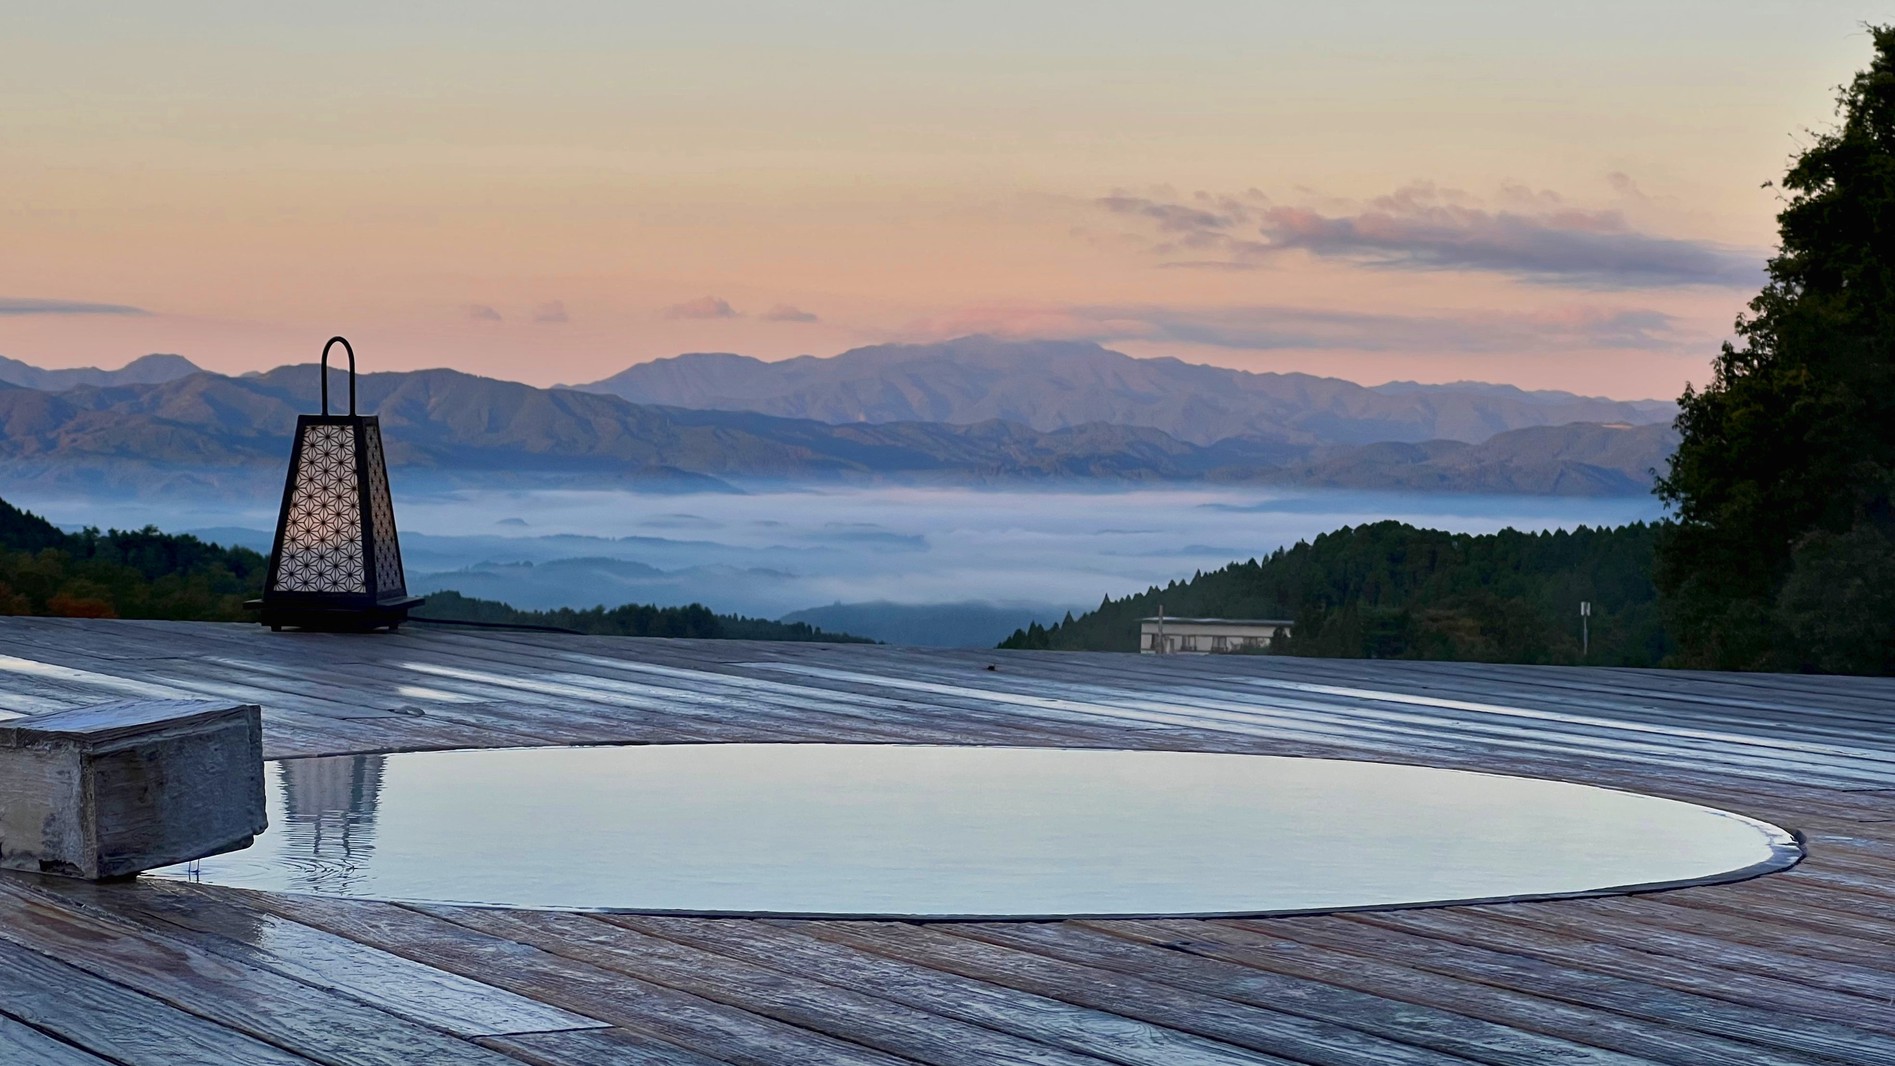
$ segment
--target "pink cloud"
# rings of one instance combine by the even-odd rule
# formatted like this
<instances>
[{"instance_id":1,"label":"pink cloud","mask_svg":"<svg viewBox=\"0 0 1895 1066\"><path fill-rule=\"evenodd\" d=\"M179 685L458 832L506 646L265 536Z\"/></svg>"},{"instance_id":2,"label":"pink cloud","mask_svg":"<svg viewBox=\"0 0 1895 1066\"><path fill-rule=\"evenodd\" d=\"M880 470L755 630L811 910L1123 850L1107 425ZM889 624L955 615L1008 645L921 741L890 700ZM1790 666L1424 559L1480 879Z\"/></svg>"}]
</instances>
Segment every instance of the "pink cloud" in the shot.
<instances>
[{"instance_id":1,"label":"pink cloud","mask_svg":"<svg viewBox=\"0 0 1895 1066\"><path fill-rule=\"evenodd\" d=\"M758 316L761 320L776 322L801 323L813 323L819 321L819 316L791 305L780 303L773 306Z\"/></svg>"},{"instance_id":2,"label":"pink cloud","mask_svg":"<svg viewBox=\"0 0 1895 1066\"><path fill-rule=\"evenodd\" d=\"M1190 258L1166 265L1243 270L1289 250L1381 269L1485 272L1539 283L1598 289L1701 285L1748 287L1760 281L1763 252L1642 231L1617 210L1574 207L1556 193L1504 186L1494 207L1464 192L1421 181L1359 204L1275 205L1203 194L1175 202L1116 194L1097 201L1105 210L1146 220L1159 234L1150 249L1159 254L1192 253ZM1612 175L1611 184L1623 196L1636 189L1623 175Z\"/></svg>"},{"instance_id":3,"label":"pink cloud","mask_svg":"<svg viewBox=\"0 0 1895 1066\"><path fill-rule=\"evenodd\" d=\"M725 319L741 317L725 299L712 296L705 296L669 306L663 309L661 313L665 319Z\"/></svg>"},{"instance_id":4,"label":"pink cloud","mask_svg":"<svg viewBox=\"0 0 1895 1066\"><path fill-rule=\"evenodd\" d=\"M914 322L903 334L909 340L939 340L971 334L1020 339L1174 343L1253 351L1299 350L1438 353L1445 350L1479 353L1525 354L1599 350L1669 351L1704 340L1684 334L1673 316L1649 308L1579 305L1520 312L1379 313L1273 306L1176 307L1127 305L1079 307L975 307Z\"/></svg>"}]
</instances>

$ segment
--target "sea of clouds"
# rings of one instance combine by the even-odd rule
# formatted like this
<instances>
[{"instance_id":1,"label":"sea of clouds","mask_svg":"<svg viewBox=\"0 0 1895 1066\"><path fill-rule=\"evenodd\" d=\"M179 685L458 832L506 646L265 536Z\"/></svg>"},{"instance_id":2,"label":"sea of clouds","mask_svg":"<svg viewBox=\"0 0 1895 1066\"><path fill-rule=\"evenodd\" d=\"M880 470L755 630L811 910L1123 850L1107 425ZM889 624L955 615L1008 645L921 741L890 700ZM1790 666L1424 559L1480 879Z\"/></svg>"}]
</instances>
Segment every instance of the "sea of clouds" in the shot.
<instances>
[{"instance_id":1,"label":"sea of clouds","mask_svg":"<svg viewBox=\"0 0 1895 1066\"><path fill-rule=\"evenodd\" d=\"M763 488L744 494L659 495L620 491L472 491L403 496L398 489L397 510L411 589L423 592L448 588L525 607L703 603L719 611L767 617L830 604L881 601L903 604L989 603L1017 606L1025 619L1093 608L1104 595L1117 596L1256 556L1339 527L1390 518L1429 527L1468 532L1619 524L1660 515L1656 500L1207 489L991 491L960 489ZM276 502L51 498L17 501L64 525L154 525L268 550Z\"/></svg>"}]
</instances>

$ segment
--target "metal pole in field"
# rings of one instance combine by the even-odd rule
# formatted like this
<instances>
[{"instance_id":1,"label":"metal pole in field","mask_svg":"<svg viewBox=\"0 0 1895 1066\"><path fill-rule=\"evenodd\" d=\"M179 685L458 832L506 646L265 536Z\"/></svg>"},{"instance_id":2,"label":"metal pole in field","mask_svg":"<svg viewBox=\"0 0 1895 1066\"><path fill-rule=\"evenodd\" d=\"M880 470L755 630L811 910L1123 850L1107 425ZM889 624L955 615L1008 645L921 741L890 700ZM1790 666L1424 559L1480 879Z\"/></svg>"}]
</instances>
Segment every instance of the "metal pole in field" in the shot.
<instances>
[{"instance_id":1,"label":"metal pole in field","mask_svg":"<svg viewBox=\"0 0 1895 1066\"><path fill-rule=\"evenodd\" d=\"M1164 608L1161 602L1157 609L1156 654L1163 654L1167 652L1164 630Z\"/></svg>"},{"instance_id":2,"label":"metal pole in field","mask_svg":"<svg viewBox=\"0 0 1895 1066\"><path fill-rule=\"evenodd\" d=\"M1582 600L1580 607L1580 613L1582 624L1582 658L1589 656L1589 619L1591 612L1591 602Z\"/></svg>"}]
</instances>

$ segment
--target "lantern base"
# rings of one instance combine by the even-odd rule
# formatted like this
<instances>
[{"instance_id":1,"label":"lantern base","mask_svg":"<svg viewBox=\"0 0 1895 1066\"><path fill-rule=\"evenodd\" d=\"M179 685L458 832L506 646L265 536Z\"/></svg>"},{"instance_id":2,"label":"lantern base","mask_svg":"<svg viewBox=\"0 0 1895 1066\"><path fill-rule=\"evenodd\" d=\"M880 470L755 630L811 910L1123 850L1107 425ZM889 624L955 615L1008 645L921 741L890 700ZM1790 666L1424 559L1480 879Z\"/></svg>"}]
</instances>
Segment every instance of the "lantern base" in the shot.
<instances>
[{"instance_id":1,"label":"lantern base","mask_svg":"<svg viewBox=\"0 0 1895 1066\"><path fill-rule=\"evenodd\" d=\"M245 601L244 608L259 612L259 622L277 632L285 628L325 632L367 632L385 629L393 632L407 618L410 610L425 603L424 597L409 596L364 604L347 604L329 605L302 603L272 603L262 599Z\"/></svg>"}]
</instances>

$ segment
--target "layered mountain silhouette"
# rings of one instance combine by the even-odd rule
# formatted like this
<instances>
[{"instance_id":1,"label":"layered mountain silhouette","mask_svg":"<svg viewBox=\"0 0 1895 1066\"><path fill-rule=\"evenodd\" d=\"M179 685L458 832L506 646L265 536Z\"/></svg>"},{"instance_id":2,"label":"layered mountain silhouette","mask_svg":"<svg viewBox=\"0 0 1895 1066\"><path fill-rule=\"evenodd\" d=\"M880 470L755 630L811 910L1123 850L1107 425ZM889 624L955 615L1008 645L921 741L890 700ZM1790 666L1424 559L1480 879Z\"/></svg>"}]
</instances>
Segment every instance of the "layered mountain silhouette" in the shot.
<instances>
[{"instance_id":1,"label":"layered mountain silhouette","mask_svg":"<svg viewBox=\"0 0 1895 1066\"><path fill-rule=\"evenodd\" d=\"M812 418L637 403L598 392L540 388L444 370L367 374L358 379L362 410L381 416L391 465L414 477L450 484L634 484L645 488L731 491L735 483L760 480L998 485L1026 480L1081 479L1108 484L1204 482L1585 495L1644 493L1676 441L1663 424L1533 424L1532 411L1617 411L1641 405L1527 393L1488 386L1406 386L1383 392L1328 379L1259 375L1250 378L1295 379L1321 411L1299 415L1279 398L1278 428L1205 440L1205 432L1182 437L1149 425L1092 420L1043 429L1016 419L857 420L839 424ZM115 379L54 389L0 384L0 475L15 483L156 491L202 488L254 491L280 478L297 414L317 409L317 369L306 364L234 378L200 371L154 384ZM1395 438L1361 446L1346 439L1376 424L1435 430L1451 409L1479 424L1531 423L1468 440ZM1224 405L1226 398L1208 385L1203 397L1154 396L1154 406ZM1145 363L1089 346L1073 358L1087 364ZM990 354L1001 342L965 342ZM1343 409L1373 414L1351 420ZM1072 385L1082 395L1098 383Z\"/></svg>"},{"instance_id":2,"label":"layered mountain silhouette","mask_svg":"<svg viewBox=\"0 0 1895 1066\"><path fill-rule=\"evenodd\" d=\"M1582 422L1647 424L1671 421L1676 407L1667 401L1618 401L1480 383L1430 385L1402 382L1373 387L1307 374L1253 373L1162 358L1140 359L1084 342L1016 341L976 336L936 344L863 346L830 358L800 357L771 363L733 354L688 354L641 364L580 388L646 404L745 411L840 424L915 421L970 424L999 419L1049 431L1097 422L1153 428L1195 445L1242 437L1305 445L1453 440L1476 443L1508 430Z\"/></svg>"},{"instance_id":3,"label":"layered mountain silhouette","mask_svg":"<svg viewBox=\"0 0 1895 1066\"><path fill-rule=\"evenodd\" d=\"M201 368L182 356L171 354L151 354L137 358L118 370L105 370L91 367L68 369L43 369L0 355L0 383L52 391L59 391L82 385L105 386L121 384L156 384L171 381L199 372Z\"/></svg>"}]
</instances>

